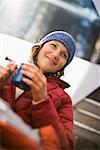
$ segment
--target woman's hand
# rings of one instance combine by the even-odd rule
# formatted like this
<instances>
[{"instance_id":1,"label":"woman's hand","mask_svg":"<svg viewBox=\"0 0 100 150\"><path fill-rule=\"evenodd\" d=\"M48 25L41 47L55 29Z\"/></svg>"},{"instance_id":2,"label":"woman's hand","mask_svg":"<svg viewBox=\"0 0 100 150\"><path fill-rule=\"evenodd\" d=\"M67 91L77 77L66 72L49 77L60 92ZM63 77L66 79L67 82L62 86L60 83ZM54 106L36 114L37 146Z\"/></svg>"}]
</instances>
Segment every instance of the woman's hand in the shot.
<instances>
[{"instance_id":1,"label":"woman's hand","mask_svg":"<svg viewBox=\"0 0 100 150\"><path fill-rule=\"evenodd\" d=\"M22 67L22 73L25 77L26 75L26 79L24 76L23 80L26 84L30 86L32 93L33 98L33 102L38 102L46 98L47 96L47 82L46 78L43 74L38 67L33 64L24 64Z\"/></svg>"},{"instance_id":2,"label":"woman's hand","mask_svg":"<svg viewBox=\"0 0 100 150\"><path fill-rule=\"evenodd\" d=\"M17 66L15 63L9 63L6 67L0 66L0 86L1 86L6 83L9 78L11 75L15 70Z\"/></svg>"}]
</instances>

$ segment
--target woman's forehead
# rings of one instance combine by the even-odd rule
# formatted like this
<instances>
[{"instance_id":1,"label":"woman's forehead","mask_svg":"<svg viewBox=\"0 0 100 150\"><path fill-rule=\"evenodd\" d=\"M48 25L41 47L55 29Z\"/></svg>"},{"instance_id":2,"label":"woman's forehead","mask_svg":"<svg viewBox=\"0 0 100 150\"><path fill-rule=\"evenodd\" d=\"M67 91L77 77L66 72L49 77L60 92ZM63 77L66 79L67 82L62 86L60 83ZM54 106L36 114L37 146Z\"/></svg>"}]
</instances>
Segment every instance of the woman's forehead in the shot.
<instances>
[{"instance_id":1,"label":"woman's forehead","mask_svg":"<svg viewBox=\"0 0 100 150\"><path fill-rule=\"evenodd\" d=\"M65 48L64 44L56 40L51 40L53 41L49 41L48 40L47 45L51 44L55 44L60 47L61 47L62 51L66 51L64 52L68 53L68 51L66 47ZM45 42L45 44L46 44L46 43Z\"/></svg>"},{"instance_id":2,"label":"woman's forehead","mask_svg":"<svg viewBox=\"0 0 100 150\"><path fill-rule=\"evenodd\" d=\"M53 41L48 41L47 44L49 44L53 43L59 46L65 47L66 50L66 48L63 43L60 42L56 40L51 40Z\"/></svg>"}]
</instances>

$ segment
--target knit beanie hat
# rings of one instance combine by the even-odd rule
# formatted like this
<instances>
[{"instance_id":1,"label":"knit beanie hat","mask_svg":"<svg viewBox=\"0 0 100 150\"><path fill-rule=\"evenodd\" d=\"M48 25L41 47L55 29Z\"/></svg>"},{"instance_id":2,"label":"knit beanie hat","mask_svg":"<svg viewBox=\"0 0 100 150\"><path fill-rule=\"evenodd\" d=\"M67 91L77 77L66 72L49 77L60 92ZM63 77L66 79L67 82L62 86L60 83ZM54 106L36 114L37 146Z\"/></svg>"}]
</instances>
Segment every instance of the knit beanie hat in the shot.
<instances>
[{"instance_id":1,"label":"knit beanie hat","mask_svg":"<svg viewBox=\"0 0 100 150\"><path fill-rule=\"evenodd\" d=\"M54 40L61 42L66 48L68 50L69 56L68 60L65 66L69 64L72 60L75 53L76 46L75 45L75 41L73 37L68 33L64 31L55 31L53 32L52 32L46 35L40 42L40 44L45 44L47 42Z\"/></svg>"}]
</instances>

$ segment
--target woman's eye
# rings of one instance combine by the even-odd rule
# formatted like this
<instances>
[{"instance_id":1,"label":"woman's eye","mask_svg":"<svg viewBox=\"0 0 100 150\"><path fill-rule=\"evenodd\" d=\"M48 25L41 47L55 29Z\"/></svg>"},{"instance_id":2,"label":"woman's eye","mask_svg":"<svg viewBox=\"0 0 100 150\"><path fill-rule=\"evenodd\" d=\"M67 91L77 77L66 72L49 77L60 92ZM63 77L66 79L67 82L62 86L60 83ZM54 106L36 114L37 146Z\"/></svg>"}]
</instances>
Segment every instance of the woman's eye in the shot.
<instances>
[{"instance_id":1,"label":"woman's eye","mask_svg":"<svg viewBox=\"0 0 100 150\"><path fill-rule=\"evenodd\" d=\"M56 48L57 47L56 44L52 44L51 43L52 47Z\"/></svg>"},{"instance_id":2,"label":"woman's eye","mask_svg":"<svg viewBox=\"0 0 100 150\"><path fill-rule=\"evenodd\" d=\"M67 57L65 53L62 53L62 55L65 59Z\"/></svg>"}]
</instances>

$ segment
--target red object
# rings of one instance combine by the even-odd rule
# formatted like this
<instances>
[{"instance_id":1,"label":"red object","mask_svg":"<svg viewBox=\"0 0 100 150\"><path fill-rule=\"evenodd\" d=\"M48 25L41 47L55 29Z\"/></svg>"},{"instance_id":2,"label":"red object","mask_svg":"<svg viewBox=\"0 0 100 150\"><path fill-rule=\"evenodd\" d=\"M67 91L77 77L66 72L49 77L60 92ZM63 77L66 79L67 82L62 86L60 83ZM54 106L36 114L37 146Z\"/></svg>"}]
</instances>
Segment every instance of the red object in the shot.
<instances>
[{"instance_id":1,"label":"red object","mask_svg":"<svg viewBox=\"0 0 100 150\"><path fill-rule=\"evenodd\" d=\"M51 124L55 129L59 138L62 148L64 150L68 149L69 150L73 149L73 112L71 99L68 94L66 94L62 88L63 87L65 87L65 83L63 81L59 81L52 79L47 79L48 83L47 85L48 91L48 98L44 101L36 105L34 105L32 104L32 100L31 91L25 92L15 100L15 87L10 81L5 85L1 88L1 97L7 101L10 105L13 110L27 123L33 128L40 128L44 126L49 125Z\"/></svg>"},{"instance_id":2,"label":"red object","mask_svg":"<svg viewBox=\"0 0 100 150\"><path fill-rule=\"evenodd\" d=\"M1 120L0 121L0 145L5 148L10 149L20 149L27 150L25 149L30 150L28 149L33 150L41 150L40 146L38 146L40 145L36 143L35 140L32 139L27 136L18 129L13 126L5 121Z\"/></svg>"}]
</instances>

